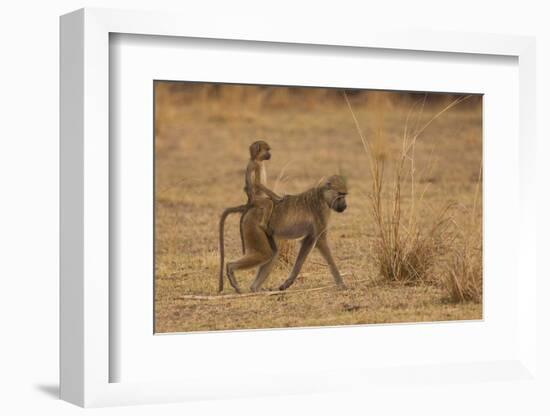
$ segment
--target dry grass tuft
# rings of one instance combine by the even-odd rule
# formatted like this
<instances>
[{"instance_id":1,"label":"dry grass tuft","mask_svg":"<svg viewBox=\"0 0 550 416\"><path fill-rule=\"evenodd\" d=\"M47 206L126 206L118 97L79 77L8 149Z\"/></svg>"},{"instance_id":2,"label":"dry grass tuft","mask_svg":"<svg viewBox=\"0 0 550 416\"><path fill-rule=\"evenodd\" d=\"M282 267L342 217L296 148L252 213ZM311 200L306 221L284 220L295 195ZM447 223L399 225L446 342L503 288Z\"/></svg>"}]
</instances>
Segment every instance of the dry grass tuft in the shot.
<instances>
[{"instance_id":1,"label":"dry grass tuft","mask_svg":"<svg viewBox=\"0 0 550 416\"><path fill-rule=\"evenodd\" d=\"M435 218L431 227L428 231L421 232L415 221L411 224L404 224L397 218L387 220L383 219L384 215L396 217L395 213L399 210L388 213L376 206L372 208L373 214L377 219L378 237L374 245L373 255L381 276L389 280L408 283L419 282L426 282L433 279L431 272L438 263L449 251L453 243L453 235L451 229L452 219L450 212L454 204L449 203Z\"/></svg>"},{"instance_id":2,"label":"dry grass tuft","mask_svg":"<svg viewBox=\"0 0 550 416\"><path fill-rule=\"evenodd\" d=\"M480 169L469 226L464 229L457 232L457 243L448 262L444 276L444 286L448 294L449 300L453 302L466 302L470 301L478 303L481 302L483 293L483 285L482 276L483 272L482 261L482 228L479 214L476 210L481 181L481 169Z\"/></svg>"},{"instance_id":3,"label":"dry grass tuft","mask_svg":"<svg viewBox=\"0 0 550 416\"><path fill-rule=\"evenodd\" d=\"M465 302L470 301L478 303L482 301L482 251L481 247L472 246L471 244L463 244L462 247L454 251L448 265L444 283L449 296L449 300L453 302Z\"/></svg>"}]
</instances>

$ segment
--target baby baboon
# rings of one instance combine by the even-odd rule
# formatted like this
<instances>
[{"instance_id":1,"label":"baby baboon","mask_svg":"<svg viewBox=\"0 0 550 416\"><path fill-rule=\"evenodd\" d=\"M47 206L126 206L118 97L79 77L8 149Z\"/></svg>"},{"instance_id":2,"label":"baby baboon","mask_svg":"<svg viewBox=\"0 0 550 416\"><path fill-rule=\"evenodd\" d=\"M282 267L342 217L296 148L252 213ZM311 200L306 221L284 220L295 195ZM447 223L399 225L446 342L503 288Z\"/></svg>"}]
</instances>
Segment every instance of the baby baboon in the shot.
<instances>
[{"instance_id":1,"label":"baby baboon","mask_svg":"<svg viewBox=\"0 0 550 416\"><path fill-rule=\"evenodd\" d=\"M271 147L264 141L260 140L251 144L249 148L250 154L250 159L247 165L245 176L245 183L244 190L247 194L248 202L244 205L228 208L222 213L220 221L220 256L221 260L219 286L219 291L223 291L223 271L224 253L223 236L225 220L229 214L236 213L241 213L240 226L241 241L243 254L245 253L243 222L246 215L249 214L248 219L250 226L259 228L263 234L268 234L268 224L273 208L273 201L280 201L283 199L266 187L266 170L264 162L271 158ZM230 280L233 286L235 287L234 281Z\"/></svg>"},{"instance_id":2,"label":"baby baboon","mask_svg":"<svg viewBox=\"0 0 550 416\"><path fill-rule=\"evenodd\" d=\"M250 154L250 159L247 166L245 176L245 185L244 189L248 198L249 210L256 211L251 214L258 219L259 225L267 234L268 222L272 212L273 206L273 201L279 201L283 200L266 186L266 170L264 162L271 159L270 146L264 141L259 140L251 144L249 148Z\"/></svg>"},{"instance_id":3,"label":"baby baboon","mask_svg":"<svg viewBox=\"0 0 550 416\"><path fill-rule=\"evenodd\" d=\"M328 245L327 230L331 211L342 212L348 207L346 203L347 187L345 181L341 176L334 175L316 187L297 195L286 195L281 202L275 205L269 223L270 234L266 234L258 225L259 215L251 210L244 214L243 225L243 234L245 249L245 254L241 259L227 263L227 274L230 282L236 292L241 293L233 273L236 271L259 267L251 287L251 291L257 291L269 275L277 258L278 252L275 239L290 240L302 239L300 249L292 270L286 281L278 289L285 290L294 282L311 250L316 247L327 262L336 284L341 287L345 287ZM222 216L220 223L220 251L221 257L220 282L220 290L223 289L223 229L225 218L228 214L227 209ZM235 207L233 212L241 212L242 207Z\"/></svg>"}]
</instances>

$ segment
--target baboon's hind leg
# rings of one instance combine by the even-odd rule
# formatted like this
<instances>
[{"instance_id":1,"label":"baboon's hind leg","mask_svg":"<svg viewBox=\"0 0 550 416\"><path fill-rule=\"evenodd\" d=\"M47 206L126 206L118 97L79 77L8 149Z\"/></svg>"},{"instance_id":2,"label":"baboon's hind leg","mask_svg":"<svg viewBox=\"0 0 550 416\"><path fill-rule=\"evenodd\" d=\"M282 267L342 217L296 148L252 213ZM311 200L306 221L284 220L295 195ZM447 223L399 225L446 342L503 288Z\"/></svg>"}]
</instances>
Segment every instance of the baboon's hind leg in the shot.
<instances>
[{"instance_id":1,"label":"baboon's hind leg","mask_svg":"<svg viewBox=\"0 0 550 416\"><path fill-rule=\"evenodd\" d=\"M270 259L259 268L255 278L252 284L250 289L254 292L258 291L261 286L265 281L269 275L278 257L278 249L274 240L272 236L268 236L268 240L272 250L272 254Z\"/></svg>"},{"instance_id":2,"label":"baboon's hind leg","mask_svg":"<svg viewBox=\"0 0 550 416\"><path fill-rule=\"evenodd\" d=\"M226 268L229 281L237 293L241 293L235 278L234 272L240 270L246 270L251 268L260 266L267 262L272 258L270 253L255 252L251 252L246 254L238 260L232 262L228 262Z\"/></svg>"},{"instance_id":3,"label":"baboon's hind leg","mask_svg":"<svg viewBox=\"0 0 550 416\"><path fill-rule=\"evenodd\" d=\"M226 268L229 281L235 290L240 293L234 274L235 271L248 269L261 266L270 260L273 256L273 249L266 233L260 228L259 223L260 220L258 208L249 209L243 219L243 238L245 249L245 254L236 261L228 262Z\"/></svg>"}]
</instances>

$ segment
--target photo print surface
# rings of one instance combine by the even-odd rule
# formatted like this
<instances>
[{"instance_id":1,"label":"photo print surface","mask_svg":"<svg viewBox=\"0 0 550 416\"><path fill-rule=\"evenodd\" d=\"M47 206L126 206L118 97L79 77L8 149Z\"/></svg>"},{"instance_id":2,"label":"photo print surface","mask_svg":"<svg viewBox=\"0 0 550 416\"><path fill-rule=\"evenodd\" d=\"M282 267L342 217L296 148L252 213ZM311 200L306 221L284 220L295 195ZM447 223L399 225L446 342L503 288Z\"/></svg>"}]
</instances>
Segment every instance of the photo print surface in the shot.
<instances>
[{"instance_id":1,"label":"photo print surface","mask_svg":"<svg viewBox=\"0 0 550 416\"><path fill-rule=\"evenodd\" d=\"M482 95L416 92L154 81L155 225L155 333L462 320L482 319Z\"/></svg>"}]
</instances>

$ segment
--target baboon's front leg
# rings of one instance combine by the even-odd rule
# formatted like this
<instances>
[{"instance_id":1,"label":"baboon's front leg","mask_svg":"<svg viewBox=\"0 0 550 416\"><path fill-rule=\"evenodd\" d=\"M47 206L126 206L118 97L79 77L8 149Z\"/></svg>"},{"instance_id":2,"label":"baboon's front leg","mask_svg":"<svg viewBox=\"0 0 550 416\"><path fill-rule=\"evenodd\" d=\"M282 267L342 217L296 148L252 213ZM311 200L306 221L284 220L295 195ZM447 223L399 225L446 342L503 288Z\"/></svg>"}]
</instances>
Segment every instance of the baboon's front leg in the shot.
<instances>
[{"instance_id":1,"label":"baboon's front leg","mask_svg":"<svg viewBox=\"0 0 550 416\"><path fill-rule=\"evenodd\" d=\"M308 236L302 240L301 246L295 263L292 270L287 279L279 288L279 290L284 290L293 284L301 269L305 260L311 251L315 243L313 236Z\"/></svg>"},{"instance_id":2,"label":"baboon's front leg","mask_svg":"<svg viewBox=\"0 0 550 416\"><path fill-rule=\"evenodd\" d=\"M326 236L323 236L317 241L316 246L327 263L329 267L334 280L337 286L344 288L346 287L344 283L337 267L332 256L327 240Z\"/></svg>"}]
</instances>

